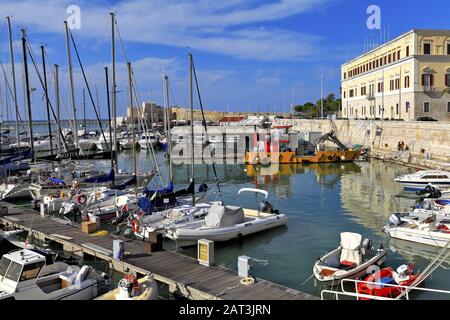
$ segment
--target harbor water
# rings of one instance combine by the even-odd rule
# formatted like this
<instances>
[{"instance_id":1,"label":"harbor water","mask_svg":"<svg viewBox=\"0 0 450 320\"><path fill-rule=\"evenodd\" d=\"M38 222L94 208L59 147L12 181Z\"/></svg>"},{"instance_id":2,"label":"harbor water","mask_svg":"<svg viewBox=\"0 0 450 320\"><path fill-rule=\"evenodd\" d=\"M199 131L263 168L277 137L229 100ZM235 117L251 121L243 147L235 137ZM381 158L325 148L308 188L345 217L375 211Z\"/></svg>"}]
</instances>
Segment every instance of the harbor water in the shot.
<instances>
[{"instance_id":1,"label":"harbor water","mask_svg":"<svg viewBox=\"0 0 450 320\"><path fill-rule=\"evenodd\" d=\"M222 198L226 204L257 208L258 202L252 195L237 197L237 192L242 188L259 188L269 191L268 200L275 208L288 215L287 226L267 231L239 240L215 245L215 264L236 270L238 256L243 255L252 257L253 261L251 272L252 276L258 277L319 296L323 287L312 279L312 267L317 259L338 246L341 232L356 232L372 240L376 249L381 245L389 251L386 265L395 269L403 264L413 263L416 271L423 270L435 257L440 249L397 240L389 241L383 231L383 227L392 212L404 212L414 205L417 198L414 194L404 192L401 186L393 181L394 177L416 171L412 168L376 160L368 162L298 165L275 165L271 167L263 167L233 164L217 165L217 170ZM218 193L214 185L214 177L212 165L195 165L195 176L197 185L204 182L208 184L211 193L209 199L218 200ZM450 287L450 279L446 273L447 263L443 263L425 282L426 288L443 289ZM176 188L186 186L190 175L190 164L174 166L174 181ZM137 162L141 172L149 171L153 166L150 152L142 150L138 153ZM120 167L130 171L132 167L132 154L122 152L119 156ZM177 250L189 256L196 257L196 247L184 248L176 248L173 242L167 240L164 247ZM162 152L157 152L157 158L160 165L163 180L165 182L167 165ZM421 299L446 298L438 294L420 293ZM158 187L159 179L154 177L154 187ZM420 297L417 292L413 297Z\"/></svg>"}]
</instances>

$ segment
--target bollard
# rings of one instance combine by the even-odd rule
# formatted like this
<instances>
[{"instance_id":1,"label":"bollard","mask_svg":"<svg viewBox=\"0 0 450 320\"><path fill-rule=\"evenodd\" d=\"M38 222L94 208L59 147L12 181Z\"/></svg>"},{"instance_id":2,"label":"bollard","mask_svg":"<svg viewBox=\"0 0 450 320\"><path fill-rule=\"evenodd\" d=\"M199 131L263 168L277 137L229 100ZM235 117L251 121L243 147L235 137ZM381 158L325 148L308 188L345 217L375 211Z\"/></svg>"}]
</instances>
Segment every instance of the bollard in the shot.
<instances>
[{"instance_id":1,"label":"bollard","mask_svg":"<svg viewBox=\"0 0 450 320\"><path fill-rule=\"evenodd\" d=\"M113 257L115 260L122 261L125 249L125 242L122 240L113 240Z\"/></svg>"},{"instance_id":2,"label":"bollard","mask_svg":"<svg viewBox=\"0 0 450 320\"><path fill-rule=\"evenodd\" d=\"M202 265L206 266L210 266L214 264L214 242L209 240L201 239L202 240L198 240L198 262Z\"/></svg>"},{"instance_id":3,"label":"bollard","mask_svg":"<svg viewBox=\"0 0 450 320\"><path fill-rule=\"evenodd\" d=\"M47 209L47 205L45 203L41 202L40 205L40 215L44 217L46 213Z\"/></svg>"},{"instance_id":4,"label":"bollard","mask_svg":"<svg viewBox=\"0 0 450 320\"><path fill-rule=\"evenodd\" d=\"M251 267L252 258L247 256L239 256L238 259L238 276L244 278L250 277L249 276L249 271Z\"/></svg>"}]
</instances>

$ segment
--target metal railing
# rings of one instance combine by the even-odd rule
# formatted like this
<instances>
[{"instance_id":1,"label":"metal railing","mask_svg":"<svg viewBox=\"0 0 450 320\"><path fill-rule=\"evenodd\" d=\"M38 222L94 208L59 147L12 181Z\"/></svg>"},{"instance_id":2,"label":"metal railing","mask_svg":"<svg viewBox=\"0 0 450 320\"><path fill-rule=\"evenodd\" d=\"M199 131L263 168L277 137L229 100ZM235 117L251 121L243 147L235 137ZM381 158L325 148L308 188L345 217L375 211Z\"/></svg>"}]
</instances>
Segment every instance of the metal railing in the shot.
<instances>
[{"instance_id":1,"label":"metal railing","mask_svg":"<svg viewBox=\"0 0 450 320\"><path fill-rule=\"evenodd\" d=\"M376 282L371 282L359 280L351 279L343 279L341 282L341 291L325 290L321 290L321 299L325 301L324 296L328 294L334 295L336 300L339 300L339 296L352 297L356 298L356 300L364 299L377 300L400 300L396 298L391 298L371 295L358 293L357 288L358 284L367 284L375 286L377 285L387 287L395 287L400 289L404 289L405 294L404 296L406 300L410 300L410 292L412 291L429 292L443 294L450 294L450 290L430 289L432 288L416 287L404 286L393 284L387 284ZM348 291L345 287L345 283L354 283L354 287L355 291Z\"/></svg>"}]
</instances>

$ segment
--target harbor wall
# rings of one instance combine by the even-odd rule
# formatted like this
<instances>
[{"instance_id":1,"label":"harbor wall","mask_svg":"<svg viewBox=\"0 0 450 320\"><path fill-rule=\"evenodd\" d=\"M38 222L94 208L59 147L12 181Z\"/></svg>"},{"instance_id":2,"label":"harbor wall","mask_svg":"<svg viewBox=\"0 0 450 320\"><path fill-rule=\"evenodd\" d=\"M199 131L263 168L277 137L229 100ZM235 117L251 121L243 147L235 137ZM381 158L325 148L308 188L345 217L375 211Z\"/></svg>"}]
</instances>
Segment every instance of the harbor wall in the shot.
<instances>
[{"instance_id":1,"label":"harbor wall","mask_svg":"<svg viewBox=\"0 0 450 320\"><path fill-rule=\"evenodd\" d=\"M341 141L346 144L353 145L358 144L372 149L372 154L376 157L383 159L397 160L400 162L414 164L426 167L435 168L450 168L450 122L421 122L346 120L317 120L295 119L293 120L280 120L286 124L294 124L294 129L301 131L315 131L324 133L334 130ZM410 151L398 151L398 142L403 141Z\"/></svg>"}]
</instances>

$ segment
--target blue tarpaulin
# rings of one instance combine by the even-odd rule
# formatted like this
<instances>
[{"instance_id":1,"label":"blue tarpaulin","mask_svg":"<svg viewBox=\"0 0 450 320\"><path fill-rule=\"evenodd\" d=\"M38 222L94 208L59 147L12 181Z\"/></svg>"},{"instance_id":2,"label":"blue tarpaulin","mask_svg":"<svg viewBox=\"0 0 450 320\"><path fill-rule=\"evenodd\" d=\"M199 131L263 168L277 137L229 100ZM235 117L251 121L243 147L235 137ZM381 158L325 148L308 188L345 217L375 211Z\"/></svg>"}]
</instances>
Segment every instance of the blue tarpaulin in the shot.
<instances>
[{"instance_id":1,"label":"blue tarpaulin","mask_svg":"<svg viewBox=\"0 0 450 320\"><path fill-rule=\"evenodd\" d=\"M48 178L52 183L66 185L64 181L60 179L51 177L49 178Z\"/></svg>"},{"instance_id":2,"label":"blue tarpaulin","mask_svg":"<svg viewBox=\"0 0 450 320\"><path fill-rule=\"evenodd\" d=\"M146 189L142 192L147 196L150 196L157 192L160 194L165 194L173 192L173 184L171 181L168 186L164 188L158 190L154 190Z\"/></svg>"}]
</instances>

